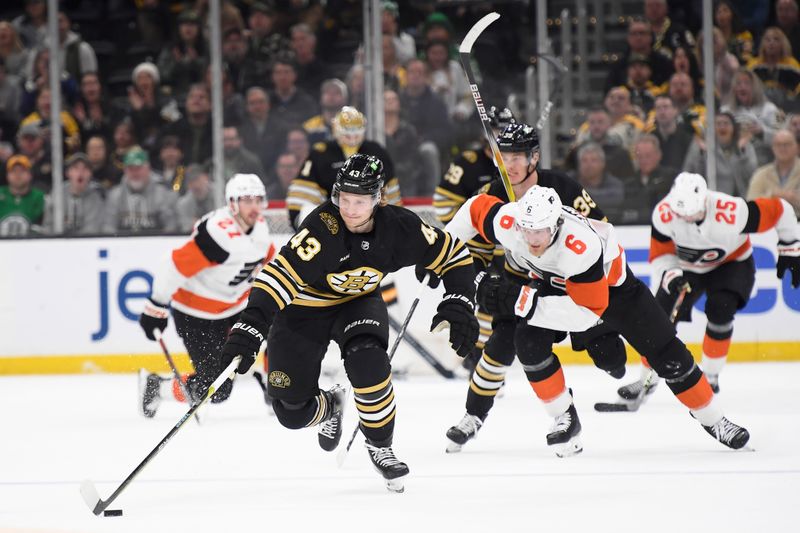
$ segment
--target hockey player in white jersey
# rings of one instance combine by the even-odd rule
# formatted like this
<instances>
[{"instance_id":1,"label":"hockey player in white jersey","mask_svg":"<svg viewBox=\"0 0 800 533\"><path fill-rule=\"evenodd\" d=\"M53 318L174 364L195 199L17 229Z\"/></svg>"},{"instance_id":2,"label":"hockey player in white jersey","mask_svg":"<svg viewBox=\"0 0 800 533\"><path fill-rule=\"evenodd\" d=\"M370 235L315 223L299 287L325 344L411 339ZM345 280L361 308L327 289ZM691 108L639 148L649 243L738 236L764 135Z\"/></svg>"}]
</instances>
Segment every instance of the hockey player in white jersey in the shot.
<instances>
[{"instance_id":1,"label":"hockey player in white jersey","mask_svg":"<svg viewBox=\"0 0 800 533\"><path fill-rule=\"evenodd\" d=\"M671 309L676 302L677 288L689 283L690 291L679 308L677 321L691 321L692 306L704 293L707 297L705 308L707 322L702 347L702 367L715 393L719 391L719 375L725 363L733 332L734 314L748 303L755 281L755 267L749 235L776 229L778 236L777 276L782 279L787 270L791 273L791 286L797 288L800 284L800 228L791 204L780 198L759 198L749 201L708 189L705 179L698 174L684 172L678 175L669 193L653 210L649 258L656 272L664 272L655 298L664 310ZM619 389L618 394L626 402L638 397L645 381L641 379ZM645 397L653 392L658 382L658 378L649 380ZM643 361L643 375L647 374L647 361Z\"/></svg>"},{"instance_id":2,"label":"hockey player in white jersey","mask_svg":"<svg viewBox=\"0 0 800 533\"><path fill-rule=\"evenodd\" d=\"M225 194L227 205L209 213L196 223L190 240L170 253L154 276L152 291L139 321L147 337L155 341L154 330L162 331L166 328L171 307L176 328L186 347L195 370L186 380L187 388L194 398L200 398L221 371L220 354L230 329L242 309L246 306L252 281L265 263L273 258L275 250L263 212L266 200L265 188L260 178L253 174L236 174L226 183ZM176 380L140 372L140 407L144 417L153 417L162 399L171 396L180 401L186 401ZM232 389L232 381L227 381L212 397L212 403L226 400Z\"/></svg>"},{"instance_id":3,"label":"hockey player in white jersey","mask_svg":"<svg viewBox=\"0 0 800 533\"><path fill-rule=\"evenodd\" d=\"M585 218L570 208L563 206L555 190L534 185L518 202L503 203L499 198L483 194L468 199L445 229L464 241L478 235L505 247L507 261L518 268L528 271L533 281L517 290L495 290L477 297L494 299L493 305L521 319L515 334L516 353L536 394L543 401L546 412L555 418L555 424L547 439L561 457L581 450L579 439L581 428L570 390L566 386L563 372L544 331L584 331L601 321L620 334L640 353L645 355L659 375L666 378L669 387L709 434L727 446L737 449L743 447L749 439L748 431L725 418L705 377L686 347L677 337L673 326L646 286L633 275L626 262L625 254L610 224Z\"/></svg>"}]
</instances>

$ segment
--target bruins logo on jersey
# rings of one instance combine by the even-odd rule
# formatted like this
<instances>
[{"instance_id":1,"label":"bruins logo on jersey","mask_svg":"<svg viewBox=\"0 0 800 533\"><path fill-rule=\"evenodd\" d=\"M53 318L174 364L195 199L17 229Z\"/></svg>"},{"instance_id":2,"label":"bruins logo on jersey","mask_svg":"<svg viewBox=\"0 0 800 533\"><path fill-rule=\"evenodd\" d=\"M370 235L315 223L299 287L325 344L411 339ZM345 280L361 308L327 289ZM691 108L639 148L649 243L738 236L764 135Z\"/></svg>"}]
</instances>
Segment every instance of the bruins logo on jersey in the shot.
<instances>
[{"instance_id":1,"label":"bruins logo on jersey","mask_svg":"<svg viewBox=\"0 0 800 533\"><path fill-rule=\"evenodd\" d=\"M383 276L381 272L368 267L361 267L356 269L350 270L344 272L328 274L327 279L329 286L337 292L342 294L351 295L363 293L371 291L379 284Z\"/></svg>"},{"instance_id":2,"label":"bruins logo on jersey","mask_svg":"<svg viewBox=\"0 0 800 533\"><path fill-rule=\"evenodd\" d=\"M288 388L291 384L291 379L288 375L281 371L272 371L269 375L268 380L270 385L274 387L281 388Z\"/></svg>"},{"instance_id":3,"label":"bruins logo on jersey","mask_svg":"<svg viewBox=\"0 0 800 533\"><path fill-rule=\"evenodd\" d=\"M329 230L331 234L336 235L339 230L339 226L338 222L334 216L326 212L322 212L324 213L320 213L320 217L323 222Z\"/></svg>"}]
</instances>

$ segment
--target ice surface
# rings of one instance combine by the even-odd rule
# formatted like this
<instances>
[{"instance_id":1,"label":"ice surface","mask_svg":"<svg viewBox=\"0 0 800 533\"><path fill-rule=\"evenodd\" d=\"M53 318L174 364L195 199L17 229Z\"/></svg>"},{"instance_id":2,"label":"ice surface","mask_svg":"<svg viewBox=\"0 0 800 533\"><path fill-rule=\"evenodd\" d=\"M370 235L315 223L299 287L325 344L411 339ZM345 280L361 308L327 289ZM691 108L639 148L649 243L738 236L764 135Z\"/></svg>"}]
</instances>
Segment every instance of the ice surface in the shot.
<instances>
[{"instance_id":1,"label":"ice surface","mask_svg":"<svg viewBox=\"0 0 800 533\"><path fill-rule=\"evenodd\" d=\"M136 407L136 377L132 375L0 377L0 531L139 532L295 531L299 532L492 531L693 532L800 531L797 497L800 492L800 364L796 363L729 364L721 376L721 398L727 417L751 430L754 452L728 450L707 435L663 385L638 413L594 413L593 402L611 400L619 383L588 365L565 367L582 422L584 453L560 460L544 444L550 423L517 365L511 369L505 397L499 399L478 436L458 454L445 455L445 430L463 416L467 382L427 376L395 381L398 411L394 451L412 468L404 494L390 494L371 467L360 436L342 470L336 467L335 454L319 450L315 430L292 431L282 428L266 408L254 379L241 376L228 403L206 406L203 426L190 421L109 508L124 510L124 517L106 518L92 516L78 492L81 479L91 478L106 498L182 416L186 406L165 402L154 420L141 418ZM345 436L353 430L355 409L350 405L345 417ZM638 369L629 369L628 376L638 376Z\"/></svg>"}]
</instances>

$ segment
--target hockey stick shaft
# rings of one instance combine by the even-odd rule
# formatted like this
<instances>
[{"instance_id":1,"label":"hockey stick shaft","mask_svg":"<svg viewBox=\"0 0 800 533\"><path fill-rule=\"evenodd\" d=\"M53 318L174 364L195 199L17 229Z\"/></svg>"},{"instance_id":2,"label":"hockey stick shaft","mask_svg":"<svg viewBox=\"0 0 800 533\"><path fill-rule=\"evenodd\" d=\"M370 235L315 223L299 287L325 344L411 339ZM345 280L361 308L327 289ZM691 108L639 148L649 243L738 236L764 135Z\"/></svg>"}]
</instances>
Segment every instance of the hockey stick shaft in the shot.
<instances>
[{"instance_id":1,"label":"hockey stick shaft","mask_svg":"<svg viewBox=\"0 0 800 533\"><path fill-rule=\"evenodd\" d=\"M464 38L459 48L460 60L468 82L470 89L485 135L487 139L496 165L500 174L505 191L511 201L516 200L511 183L496 141L492 133L491 124L470 62L471 51L474 44L483 31L500 17L499 13L493 12L486 15L476 22Z\"/></svg>"},{"instance_id":2,"label":"hockey stick shaft","mask_svg":"<svg viewBox=\"0 0 800 533\"><path fill-rule=\"evenodd\" d=\"M430 274L426 274L421 283L421 286L399 330L392 346L388 354L388 358L390 363L400 342L404 336L408 325L418 305L429 278ZM355 440L360 429L360 419L356 425L345 447L342 448L337 455L337 462L340 467L343 463Z\"/></svg>"},{"instance_id":3,"label":"hockey stick shaft","mask_svg":"<svg viewBox=\"0 0 800 533\"><path fill-rule=\"evenodd\" d=\"M89 508L96 515L102 513L123 491L147 465L168 443L177 432L184 426L185 422L199 410L223 384L227 379L232 378L242 357L237 355L233 360L222 372L209 387L204 397L196 404L191 407L178 421L175 425L137 466L105 501L100 498L95 486L89 479L82 482L80 492Z\"/></svg>"},{"instance_id":4,"label":"hockey stick shaft","mask_svg":"<svg viewBox=\"0 0 800 533\"><path fill-rule=\"evenodd\" d=\"M416 352L421 357L442 376L447 379L453 379L455 376L454 372L447 368L437 359L414 337L409 333L407 331L402 339L411 346ZM402 326L399 322L390 315L389 318L389 325L394 331L399 331Z\"/></svg>"},{"instance_id":5,"label":"hockey stick shaft","mask_svg":"<svg viewBox=\"0 0 800 533\"><path fill-rule=\"evenodd\" d=\"M196 403L195 399L191 392L182 378L172 357L167 347L161 331L154 328L153 333L162 350L162 351L181 390L188 403L192 406ZM194 417L197 423L202 424L199 417L196 413Z\"/></svg>"}]
</instances>

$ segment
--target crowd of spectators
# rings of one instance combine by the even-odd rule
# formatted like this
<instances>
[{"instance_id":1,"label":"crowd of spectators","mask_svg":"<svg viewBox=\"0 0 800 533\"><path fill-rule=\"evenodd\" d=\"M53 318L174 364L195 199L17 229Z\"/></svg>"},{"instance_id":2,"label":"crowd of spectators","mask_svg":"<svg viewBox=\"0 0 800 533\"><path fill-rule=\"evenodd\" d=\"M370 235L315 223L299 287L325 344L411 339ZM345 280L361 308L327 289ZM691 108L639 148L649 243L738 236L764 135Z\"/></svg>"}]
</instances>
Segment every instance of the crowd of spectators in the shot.
<instances>
[{"instance_id":1,"label":"crowd of spectators","mask_svg":"<svg viewBox=\"0 0 800 533\"><path fill-rule=\"evenodd\" d=\"M63 132L64 234L186 233L200 216L213 208L210 50L207 0L65 0L58 15L61 109L53 113L51 103L46 1L28 0L0 9L0 237L54 233L50 128L57 123ZM270 200L281 200L316 144L332 140L331 121L344 104L364 110L364 75L360 1L224 0L222 6L223 176L252 172L263 179ZM626 47L609 67L603 98L588 109L574 139L555 163L582 184L616 223L648 224L651 208L665 195L679 171L705 172L706 107L703 103L702 34L684 12L672 12L669 0L642 0L642 15L628 18ZM800 211L800 103L800 18L797 0L760 2L716 0L713 28L717 189L738 196L779 195ZM492 6L382 1L382 42L386 147L393 160L403 196L430 196L453 155L478 143L482 134L456 48L467 27ZM481 50L476 50L474 67L489 98L502 107L529 60L518 36L534 25L506 15L485 40L490 60L480 63ZM113 55L87 36L97 36L104 21L86 21L86 5L131 13L120 33ZM118 65L120 57L136 60L127 65Z\"/></svg>"}]
</instances>

